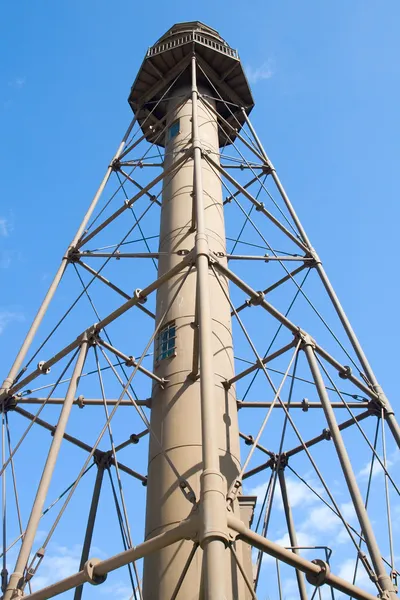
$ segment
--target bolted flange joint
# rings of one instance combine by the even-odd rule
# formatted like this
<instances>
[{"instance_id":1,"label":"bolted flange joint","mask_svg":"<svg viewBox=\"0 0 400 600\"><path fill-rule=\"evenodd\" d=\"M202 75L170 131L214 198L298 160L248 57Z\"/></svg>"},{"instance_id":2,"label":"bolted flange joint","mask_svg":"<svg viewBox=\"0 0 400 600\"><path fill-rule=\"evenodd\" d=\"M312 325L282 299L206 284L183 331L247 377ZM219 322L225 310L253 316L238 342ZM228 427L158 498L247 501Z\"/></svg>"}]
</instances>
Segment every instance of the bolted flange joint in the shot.
<instances>
[{"instance_id":1,"label":"bolted flange joint","mask_svg":"<svg viewBox=\"0 0 400 600\"><path fill-rule=\"evenodd\" d=\"M295 338L295 339L300 340L300 349L304 349L307 345L315 349L316 345L315 341L310 335L299 328L297 332L294 334Z\"/></svg>"},{"instance_id":2,"label":"bolted flange joint","mask_svg":"<svg viewBox=\"0 0 400 600\"><path fill-rule=\"evenodd\" d=\"M373 391L376 393L377 397L377 403L380 408L383 408L386 414L394 414L394 412L384 392L383 391L381 386L377 384L372 387Z\"/></svg>"},{"instance_id":3,"label":"bolted flange joint","mask_svg":"<svg viewBox=\"0 0 400 600\"><path fill-rule=\"evenodd\" d=\"M199 534L199 541L202 548L211 539L220 539L227 547L229 540L227 518L226 495L226 482L225 478L219 471L211 469L205 469L200 477L201 489L200 507L201 513L201 522Z\"/></svg>"},{"instance_id":4,"label":"bolted flange joint","mask_svg":"<svg viewBox=\"0 0 400 600\"><path fill-rule=\"evenodd\" d=\"M306 578L307 582L314 586L318 587L324 584L328 575L330 574L330 569L329 564L324 561L320 559L315 559L310 562L317 565L321 568L320 569L319 573L307 573Z\"/></svg>"},{"instance_id":5,"label":"bolted flange joint","mask_svg":"<svg viewBox=\"0 0 400 600\"><path fill-rule=\"evenodd\" d=\"M18 396L14 395L5 395L0 401L0 413L6 413L11 410L15 409L18 403Z\"/></svg>"},{"instance_id":6,"label":"bolted flange joint","mask_svg":"<svg viewBox=\"0 0 400 600\"><path fill-rule=\"evenodd\" d=\"M313 260L312 266L322 265L322 262L318 255L316 251L312 246L307 253L308 257L312 258ZM310 264L307 265L310 266Z\"/></svg>"},{"instance_id":7,"label":"bolted flange joint","mask_svg":"<svg viewBox=\"0 0 400 600\"><path fill-rule=\"evenodd\" d=\"M107 578L107 574L101 575L95 575L95 566L101 562L101 560L96 558L90 558L85 564L83 568L84 573L86 578L86 581L92 585L98 585L103 583Z\"/></svg>"},{"instance_id":8,"label":"bolted flange joint","mask_svg":"<svg viewBox=\"0 0 400 600\"><path fill-rule=\"evenodd\" d=\"M206 234L198 233L196 235L195 246L195 250L197 258L198 257L202 255L206 256L209 262L210 258L210 253L209 249L208 240Z\"/></svg>"}]
</instances>

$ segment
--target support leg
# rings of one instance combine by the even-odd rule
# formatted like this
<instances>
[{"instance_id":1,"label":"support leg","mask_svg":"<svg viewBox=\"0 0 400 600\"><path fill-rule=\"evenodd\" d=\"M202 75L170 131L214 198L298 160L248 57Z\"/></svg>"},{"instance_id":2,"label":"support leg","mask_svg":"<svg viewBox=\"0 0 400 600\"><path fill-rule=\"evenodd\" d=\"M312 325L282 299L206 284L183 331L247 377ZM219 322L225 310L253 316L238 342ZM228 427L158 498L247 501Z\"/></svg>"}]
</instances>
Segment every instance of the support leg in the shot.
<instances>
[{"instance_id":1,"label":"support leg","mask_svg":"<svg viewBox=\"0 0 400 600\"><path fill-rule=\"evenodd\" d=\"M293 548L294 554L299 554L297 547L299 546L292 513L288 497L286 481L283 468L279 468L278 475L282 498L286 520L289 534L290 544ZM303 573L296 569L296 575L299 591L300 600L307 600L307 594L305 581Z\"/></svg>"},{"instance_id":2,"label":"support leg","mask_svg":"<svg viewBox=\"0 0 400 600\"><path fill-rule=\"evenodd\" d=\"M318 394L320 398L328 425L336 450L355 510L362 530L377 579L379 585L383 591L390 595L385 597L395 598L396 593L393 584L385 569L374 533L353 471L349 457L338 426L335 415L328 396L315 354L311 338L305 338L303 348L308 361Z\"/></svg>"},{"instance_id":3,"label":"support leg","mask_svg":"<svg viewBox=\"0 0 400 600\"><path fill-rule=\"evenodd\" d=\"M23 583L24 571L30 555L49 487L68 420L75 396L79 380L86 358L88 347L87 337L85 336L82 341L77 359L69 385L64 403L48 455L39 485L17 561L14 572L11 576L7 589L4 596L4 600L12 600L10 599L21 597L20 586Z\"/></svg>"},{"instance_id":4,"label":"support leg","mask_svg":"<svg viewBox=\"0 0 400 600\"><path fill-rule=\"evenodd\" d=\"M93 491L92 499L89 513L84 541L83 545L79 570L83 570L84 566L88 559L92 540L93 533L97 511L104 474L104 466L101 461L97 466L97 473ZM83 584L75 589L74 600L81 600L83 591Z\"/></svg>"}]
</instances>

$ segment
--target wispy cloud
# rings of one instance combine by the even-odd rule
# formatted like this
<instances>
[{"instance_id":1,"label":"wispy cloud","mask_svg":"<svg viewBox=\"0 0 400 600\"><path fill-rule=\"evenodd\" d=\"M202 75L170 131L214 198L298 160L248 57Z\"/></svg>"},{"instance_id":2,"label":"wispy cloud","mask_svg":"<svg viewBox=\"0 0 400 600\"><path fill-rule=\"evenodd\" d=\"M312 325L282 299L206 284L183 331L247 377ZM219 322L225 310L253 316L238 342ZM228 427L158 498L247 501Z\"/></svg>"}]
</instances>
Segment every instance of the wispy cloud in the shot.
<instances>
[{"instance_id":1,"label":"wispy cloud","mask_svg":"<svg viewBox=\"0 0 400 600\"><path fill-rule=\"evenodd\" d=\"M288 495L292 508L299 506L304 506L318 502L317 496L306 486L300 481L291 477L286 477L286 483ZM262 502L268 484L266 482L247 491L247 494L257 496L258 502ZM278 507L283 511L283 505L279 485L277 485L276 492L276 498ZM321 494L322 490L316 483L314 487L317 492Z\"/></svg>"},{"instance_id":2,"label":"wispy cloud","mask_svg":"<svg viewBox=\"0 0 400 600\"><path fill-rule=\"evenodd\" d=\"M20 89L24 87L26 83L26 78L23 76L16 76L8 82L8 86L13 88L16 89Z\"/></svg>"},{"instance_id":3,"label":"wispy cloud","mask_svg":"<svg viewBox=\"0 0 400 600\"><path fill-rule=\"evenodd\" d=\"M9 233L10 233L11 229L10 221L4 217L0 217L0 237L8 237Z\"/></svg>"},{"instance_id":4,"label":"wispy cloud","mask_svg":"<svg viewBox=\"0 0 400 600\"><path fill-rule=\"evenodd\" d=\"M32 586L34 590L38 590L49 585L55 581L69 576L79 570L79 564L81 552L81 546L77 545L71 548L55 544L53 546L43 562L41 569L36 577L32 579Z\"/></svg>"},{"instance_id":5,"label":"wispy cloud","mask_svg":"<svg viewBox=\"0 0 400 600\"><path fill-rule=\"evenodd\" d=\"M6 310L0 310L0 336L9 324L13 322L20 322L24 321L24 316L21 312Z\"/></svg>"},{"instance_id":6,"label":"wispy cloud","mask_svg":"<svg viewBox=\"0 0 400 600\"><path fill-rule=\"evenodd\" d=\"M262 80L266 80L271 78L274 74L275 71L274 66L272 59L268 59L268 60L261 64L260 66L256 67L249 65L246 69L246 73L249 83L255 84Z\"/></svg>"}]
</instances>

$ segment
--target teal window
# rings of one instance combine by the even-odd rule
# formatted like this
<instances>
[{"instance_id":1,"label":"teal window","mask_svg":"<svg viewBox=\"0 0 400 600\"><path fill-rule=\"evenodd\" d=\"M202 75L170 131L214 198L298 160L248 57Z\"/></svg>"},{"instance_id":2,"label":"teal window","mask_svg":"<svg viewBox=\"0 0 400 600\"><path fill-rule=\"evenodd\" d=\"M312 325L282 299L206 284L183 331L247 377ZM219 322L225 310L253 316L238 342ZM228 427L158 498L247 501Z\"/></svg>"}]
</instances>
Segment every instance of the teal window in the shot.
<instances>
[{"instance_id":1,"label":"teal window","mask_svg":"<svg viewBox=\"0 0 400 600\"><path fill-rule=\"evenodd\" d=\"M157 337L156 348L156 361L158 362L167 358L169 358L175 355L176 345L176 327L174 321L166 325L159 333Z\"/></svg>"},{"instance_id":2,"label":"teal window","mask_svg":"<svg viewBox=\"0 0 400 600\"><path fill-rule=\"evenodd\" d=\"M172 123L168 130L168 142L170 141L178 135L180 131L180 123L179 119Z\"/></svg>"}]
</instances>

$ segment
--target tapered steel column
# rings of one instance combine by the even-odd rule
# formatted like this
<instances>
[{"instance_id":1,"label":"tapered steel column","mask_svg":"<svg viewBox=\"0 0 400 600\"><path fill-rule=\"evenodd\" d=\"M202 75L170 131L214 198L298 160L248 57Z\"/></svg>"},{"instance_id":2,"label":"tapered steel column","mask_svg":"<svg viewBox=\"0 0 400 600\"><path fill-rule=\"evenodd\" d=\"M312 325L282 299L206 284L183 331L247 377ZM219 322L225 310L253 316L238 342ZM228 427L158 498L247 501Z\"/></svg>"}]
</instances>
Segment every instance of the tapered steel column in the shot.
<instances>
[{"instance_id":1,"label":"tapered steel column","mask_svg":"<svg viewBox=\"0 0 400 600\"><path fill-rule=\"evenodd\" d=\"M192 149L192 156L171 179L166 180L163 193L160 239L159 277L180 260L179 254L195 248L195 267L187 278L165 319L165 324L174 324L176 335L174 355L166 358L155 357L154 372L169 382L163 389L154 384L151 405L151 426L182 478L188 481L199 503L200 519L199 538L200 546L191 563L176 598L183 600L242 598L250 597L232 554L226 547L227 532L226 491L240 471L239 436L235 390L233 385L227 392L221 383L234 375L230 307L215 276L209 268L209 251L226 254L222 188L220 179L202 157L203 151L219 155L218 123L199 101L196 77L196 61L193 56L192 65L182 83L171 92L167 112L167 129L165 145L165 170L175 163L186 149ZM188 515L193 507L183 494L176 477L161 452L156 442L150 438L146 523L146 539L172 527ZM183 541L144 559L143 596L145 600L164 600L172 597L193 545L191 541ZM183 276L178 274L162 285L157 292L156 324L167 306ZM193 345L198 336L200 376L193 375ZM221 276L222 285L228 290L227 280ZM198 303L198 318L196 323L196 296ZM179 131L170 130L173 123Z\"/></svg>"},{"instance_id":2,"label":"tapered steel column","mask_svg":"<svg viewBox=\"0 0 400 600\"><path fill-rule=\"evenodd\" d=\"M334 412L331 405L313 348L313 342L310 337L306 337L303 344L303 348L309 364L319 397L321 401L331 436L335 446L336 450L349 491L365 540L375 573L382 590L394 598L396 594L393 584L384 566L374 532L369 519L351 464L349 457L338 426Z\"/></svg>"},{"instance_id":3,"label":"tapered steel column","mask_svg":"<svg viewBox=\"0 0 400 600\"><path fill-rule=\"evenodd\" d=\"M288 496L285 476L283 468L279 468L278 475L282 498L283 505L287 524L290 543L295 554L299 555L297 536L292 513ZM305 581L303 573L296 569L296 576L299 590L300 600L307 600L307 594Z\"/></svg>"},{"instance_id":4,"label":"tapered steel column","mask_svg":"<svg viewBox=\"0 0 400 600\"><path fill-rule=\"evenodd\" d=\"M89 557L89 554L91 545L96 517L100 496L101 489L104 476L104 471L105 467L101 460L97 465L97 471L88 518L85 536L82 551L79 569L81 571ZM81 600L83 591L83 585L81 585L76 588L74 596L74 600Z\"/></svg>"},{"instance_id":5,"label":"tapered steel column","mask_svg":"<svg viewBox=\"0 0 400 600\"><path fill-rule=\"evenodd\" d=\"M4 596L4 600L12 600L15 591L19 588L20 580L23 578L25 569L30 555L45 501L67 424L76 393L79 380L86 358L88 347L88 341L86 335L82 340L79 352L71 378L61 413L53 438L37 492L16 564L14 572L11 576L6 592Z\"/></svg>"}]
</instances>

